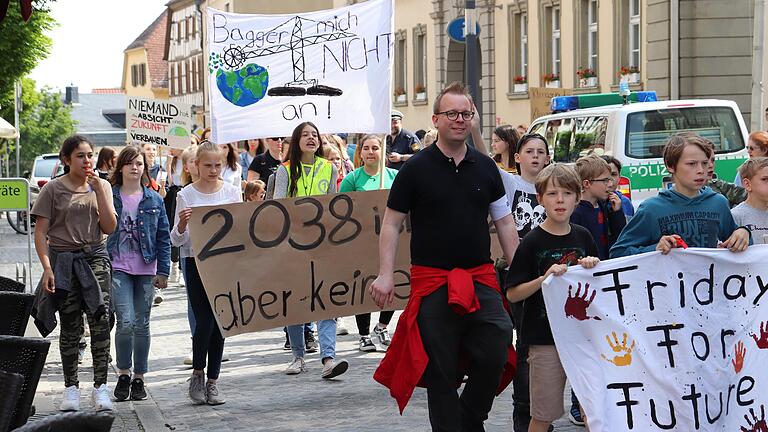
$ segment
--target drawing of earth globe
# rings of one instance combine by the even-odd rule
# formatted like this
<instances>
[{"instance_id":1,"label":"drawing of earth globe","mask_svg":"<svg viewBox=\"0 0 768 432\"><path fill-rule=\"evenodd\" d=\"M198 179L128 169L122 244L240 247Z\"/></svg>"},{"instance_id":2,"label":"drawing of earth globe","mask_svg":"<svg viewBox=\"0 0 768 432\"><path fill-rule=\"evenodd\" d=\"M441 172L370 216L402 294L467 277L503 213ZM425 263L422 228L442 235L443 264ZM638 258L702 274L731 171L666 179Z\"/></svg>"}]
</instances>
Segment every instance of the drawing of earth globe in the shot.
<instances>
[{"instance_id":1,"label":"drawing of earth globe","mask_svg":"<svg viewBox=\"0 0 768 432\"><path fill-rule=\"evenodd\" d=\"M168 136L187 137L188 134L184 128L180 126L176 126L172 128L168 131Z\"/></svg>"},{"instance_id":2,"label":"drawing of earth globe","mask_svg":"<svg viewBox=\"0 0 768 432\"><path fill-rule=\"evenodd\" d=\"M264 67L254 64L247 64L241 69L229 71L225 71L221 68L217 70L216 77L217 87L224 98L235 105L242 107L251 105L259 101L266 95L269 79L268 72Z\"/></svg>"}]
</instances>

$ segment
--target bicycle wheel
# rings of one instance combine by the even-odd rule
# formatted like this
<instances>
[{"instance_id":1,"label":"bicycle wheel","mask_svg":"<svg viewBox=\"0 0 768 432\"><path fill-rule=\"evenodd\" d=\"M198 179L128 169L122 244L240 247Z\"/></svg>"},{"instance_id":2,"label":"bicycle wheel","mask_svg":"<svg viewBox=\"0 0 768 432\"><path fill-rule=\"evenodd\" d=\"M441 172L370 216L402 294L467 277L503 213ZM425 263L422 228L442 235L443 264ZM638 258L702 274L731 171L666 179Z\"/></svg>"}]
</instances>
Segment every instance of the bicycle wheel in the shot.
<instances>
[{"instance_id":1,"label":"bicycle wheel","mask_svg":"<svg viewBox=\"0 0 768 432\"><path fill-rule=\"evenodd\" d=\"M25 211L15 211L11 212L6 212L6 216L10 225L17 233L26 235L28 232L27 220L27 216Z\"/></svg>"}]
</instances>

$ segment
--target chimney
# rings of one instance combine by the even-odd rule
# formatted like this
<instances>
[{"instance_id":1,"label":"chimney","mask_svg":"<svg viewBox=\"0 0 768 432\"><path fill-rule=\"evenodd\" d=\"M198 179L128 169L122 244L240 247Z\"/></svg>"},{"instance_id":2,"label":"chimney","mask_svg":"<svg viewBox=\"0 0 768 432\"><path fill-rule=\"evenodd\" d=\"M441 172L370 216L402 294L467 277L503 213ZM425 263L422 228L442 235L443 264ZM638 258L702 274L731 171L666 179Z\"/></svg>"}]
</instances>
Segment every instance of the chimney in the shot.
<instances>
[{"instance_id":1,"label":"chimney","mask_svg":"<svg viewBox=\"0 0 768 432\"><path fill-rule=\"evenodd\" d=\"M65 100L65 104L71 105L79 103L79 99L78 88L79 87L71 85L66 87Z\"/></svg>"}]
</instances>

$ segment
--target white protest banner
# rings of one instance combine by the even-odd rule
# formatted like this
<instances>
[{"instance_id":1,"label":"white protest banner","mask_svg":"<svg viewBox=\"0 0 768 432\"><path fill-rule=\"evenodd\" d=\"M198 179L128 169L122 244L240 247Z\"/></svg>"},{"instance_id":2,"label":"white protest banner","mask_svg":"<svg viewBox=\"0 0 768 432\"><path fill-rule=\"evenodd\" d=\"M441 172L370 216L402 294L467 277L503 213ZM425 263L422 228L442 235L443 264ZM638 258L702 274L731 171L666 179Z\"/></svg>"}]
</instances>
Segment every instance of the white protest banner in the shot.
<instances>
[{"instance_id":1,"label":"white protest banner","mask_svg":"<svg viewBox=\"0 0 768 432\"><path fill-rule=\"evenodd\" d=\"M149 143L183 149L190 145L190 137L192 125L192 110L191 105L164 100L150 99L138 97L127 97L126 130L128 143L140 144Z\"/></svg>"},{"instance_id":2,"label":"white protest banner","mask_svg":"<svg viewBox=\"0 0 768 432\"><path fill-rule=\"evenodd\" d=\"M393 0L372 0L337 9L291 15L252 15L228 13L208 8L206 24L212 129L212 140L217 143L274 136L289 136L296 125L304 121L314 122L323 133L349 132L370 133L389 133L391 92L390 73L393 56Z\"/></svg>"},{"instance_id":3,"label":"white protest banner","mask_svg":"<svg viewBox=\"0 0 768 432\"><path fill-rule=\"evenodd\" d=\"M744 253L733 253L724 249L676 249L666 256L655 252L605 261L593 269L571 268L561 277L550 277L544 284L543 292L548 316L561 361L585 412L591 432L642 431L767 431L765 407L768 403L768 278L768 246L751 246Z\"/></svg>"}]
</instances>

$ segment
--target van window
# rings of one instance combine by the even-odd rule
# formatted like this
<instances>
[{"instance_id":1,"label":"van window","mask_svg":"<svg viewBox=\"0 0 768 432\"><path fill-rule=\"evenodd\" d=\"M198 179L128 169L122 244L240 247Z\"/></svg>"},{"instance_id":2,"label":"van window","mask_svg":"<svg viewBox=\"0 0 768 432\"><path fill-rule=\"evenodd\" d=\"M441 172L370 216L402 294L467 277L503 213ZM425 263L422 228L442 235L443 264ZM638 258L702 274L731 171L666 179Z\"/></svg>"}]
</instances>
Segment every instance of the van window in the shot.
<instances>
[{"instance_id":1,"label":"van window","mask_svg":"<svg viewBox=\"0 0 768 432\"><path fill-rule=\"evenodd\" d=\"M635 158L657 158L662 157L663 148L667 140L671 135L682 132L691 132L696 133L709 140L714 144L716 153L728 153L742 150L745 146L735 112L729 107L689 107L630 113L627 118L626 139L626 155Z\"/></svg>"},{"instance_id":2,"label":"van window","mask_svg":"<svg viewBox=\"0 0 768 432\"><path fill-rule=\"evenodd\" d=\"M541 122L543 123L538 123L532 126L530 129L529 133L539 134L540 135L544 136L545 130L545 123Z\"/></svg>"},{"instance_id":3,"label":"van window","mask_svg":"<svg viewBox=\"0 0 768 432\"><path fill-rule=\"evenodd\" d=\"M546 137L551 150L550 152L553 156L555 161L560 162L565 162L570 161L570 156L572 151L573 139L575 124L575 119L571 118L562 118L549 120L544 136Z\"/></svg>"}]
</instances>

